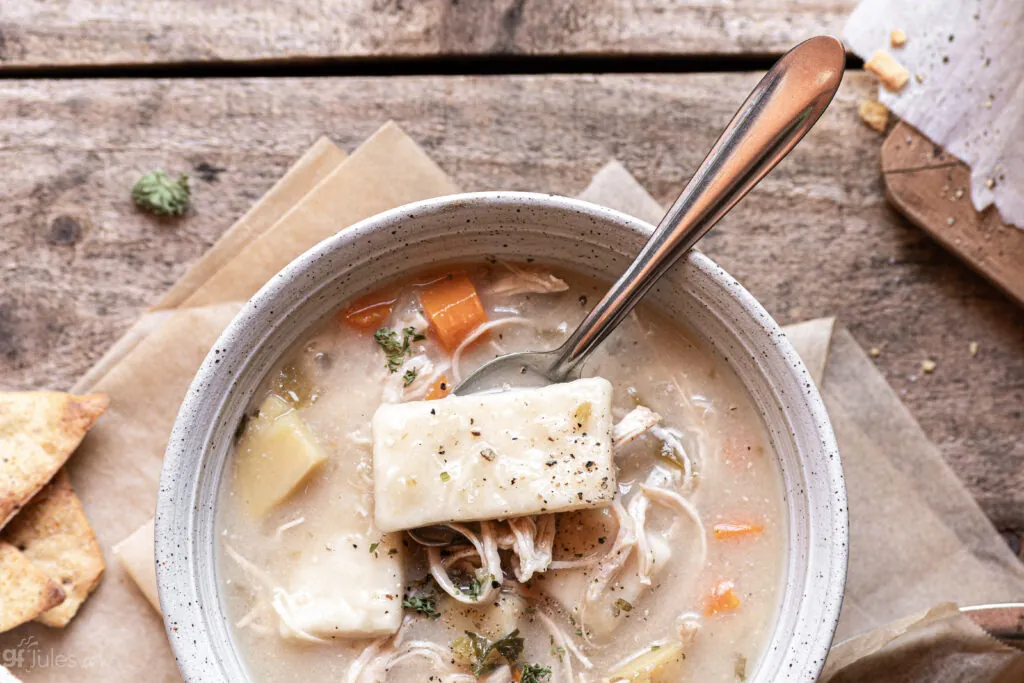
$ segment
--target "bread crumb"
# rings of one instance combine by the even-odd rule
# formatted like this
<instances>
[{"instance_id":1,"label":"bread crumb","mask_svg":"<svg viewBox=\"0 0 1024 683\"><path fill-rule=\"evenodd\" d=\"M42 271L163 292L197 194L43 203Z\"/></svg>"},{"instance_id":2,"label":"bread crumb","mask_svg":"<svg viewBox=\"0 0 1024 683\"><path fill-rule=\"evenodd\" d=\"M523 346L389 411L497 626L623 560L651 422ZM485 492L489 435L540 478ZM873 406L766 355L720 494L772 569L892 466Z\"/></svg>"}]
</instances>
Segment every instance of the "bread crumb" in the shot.
<instances>
[{"instance_id":1,"label":"bread crumb","mask_svg":"<svg viewBox=\"0 0 1024 683\"><path fill-rule=\"evenodd\" d=\"M917 83L923 83L924 81L924 76L920 73L916 73L915 72L914 77Z\"/></svg>"},{"instance_id":2,"label":"bread crumb","mask_svg":"<svg viewBox=\"0 0 1024 683\"><path fill-rule=\"evenodd\" d=\"M891 33L890 38L890 42L893 47L901 47L905 45L907 41L907 35L902 29L894 29Z\"/></svg>"},{"instance_id":3,"label":"bread crumb","mask_svg":"<svg viewBox=\"0 0 1024 683\"><path fill-rule=\"evenodd\" d=\"M994 188L995 184L995 179L993 178L988 178L985 180L985 184L986 188L990 189Z\"/></svg>"},{"instance_id":4,"label":"bread crumb","mask_svg":"<svg viewBox=\"0 0 1024 683\"><path fill-rule=\"evenodd\" d=\"M885 105L877 101L863 100L859 104L858 111L862 121L871 128L879 132L885 132L888 123L889 111Z\"/></svg>"},{"instance_id":5,"label":"bread crumb","mask_svg":"<svg viewBox=\"0 0 1024 683\"><path fill-rule=\"evenodd\" d=\"M937 363L933 360L929 359L925 359L921 364L921 368L924 373L929 374L933 372L937 368Z\"/></svg>"},{"instance_id":6,"label":"bread crumb","mask_svg":"<svg viewBox=\"0 0 1024 683\"><path fill-rule=\"evenodd\" d=\"M884 50L877 50L869 61L864 65L865 69L877 75L885 87L891 91L899 91L906 85L910 76L909 71L904 67L890 54Z\"/></svg>"},{"instance_id":7,"label":"bread crumb","mask_svg":"<svg viewBox=\"0 0 1024 683\"><path fill-rule=\"evenodd\" d=\"M979 350L979 346L978 342L972 341L969 345L969 353L971 358L977 357Z\"/></svg>"},{"instance_id":8,"label":"bread crumb","mask_svg":"<svg viewBox=\"0 0 1024 683\"><path fill-rule=\"evenodd\" d=\"M870 350L870 356L874 358L876 358L880 356L881 352L881 350L877 347L872 347Z\"/></svg>"}]
</instances>

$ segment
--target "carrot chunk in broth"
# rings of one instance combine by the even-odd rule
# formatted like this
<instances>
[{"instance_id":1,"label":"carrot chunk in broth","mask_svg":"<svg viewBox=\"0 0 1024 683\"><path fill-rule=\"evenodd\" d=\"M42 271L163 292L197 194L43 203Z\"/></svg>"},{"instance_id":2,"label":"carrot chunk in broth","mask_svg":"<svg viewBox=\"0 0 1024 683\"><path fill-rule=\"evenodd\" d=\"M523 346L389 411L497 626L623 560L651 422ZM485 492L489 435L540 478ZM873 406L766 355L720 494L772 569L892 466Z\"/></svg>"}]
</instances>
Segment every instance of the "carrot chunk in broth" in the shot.
<instances>
[{"instance_id":1,"label":"carrot chunk in broth","mask_svg":"<svg viewBox=\"0 0 1024 683\"><path fill-rule=\"evenodd\" d=\"M443 398L449 394L453 388L444 375L441 375L424 397L424 400L434 400Z\"/></svg>"},{"instance_id":2,"label":"carrot chunk in broth","mask_svg":"<svg viewBox=\"0 0 1024 683\"><path fill-rule=\"evenodd\" d=\"M740 607L741 603L740 599L736 593L733 581L724 580L715 585L706 599L704 605L704 614L710 616L726 612L730 612L734 611Z\"/></svg>"},{"instance_id":3,"label":"carrot chunk in broth","mask_svg":"<svg viewBox=\"0 0 1024 683\"><path fill-rule=\"evenodd\" d=\"M420 293L420 303L438 339L449 350L453 350L477 327L488 320L474 285L465 273L452 273L423 287Z\"/></svg>"},{"instance_id":4,"label":"carrot chunk in broth","mask_svg":"<svg viewBox=\"0 0 1024 683\"><path fill-rule=\"evenodd\" d=\"M716 540L729 540L758 535L764 531L764 525L756 523L741 523L733 522L731 523L718 523L713 526L713 535Z\"/></svg>"},{"instance_id":5,"label":"carrot chunk in broth","mask_svg":"<svg viewBox=\"0 0 1024 683\"><path fill-rule=\"evenodd\" d=\"M374 292L359 298L338 315L344 322L354 328L363 331L369 331L376 330L384 324L390 315L397 297L393 293L383 292Z\"/></svg>"}]
</instances>

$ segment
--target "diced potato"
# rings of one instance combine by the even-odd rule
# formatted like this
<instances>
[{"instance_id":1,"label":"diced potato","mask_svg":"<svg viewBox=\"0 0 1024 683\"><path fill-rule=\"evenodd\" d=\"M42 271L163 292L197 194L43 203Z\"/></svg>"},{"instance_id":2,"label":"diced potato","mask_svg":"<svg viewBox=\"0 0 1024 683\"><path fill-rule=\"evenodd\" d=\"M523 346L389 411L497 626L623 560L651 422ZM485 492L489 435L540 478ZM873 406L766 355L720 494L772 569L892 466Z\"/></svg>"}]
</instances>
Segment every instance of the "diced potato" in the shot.
<instances>
[{"instance_id":1,"label":"diced potato","mask_svg":"<svg viewBox=\"0 0 1024 683\"><path fill-rule=\"evenodd\" d=\"M276 505L286 498L314 469L326 460L326 456L308 427L298 414L284 399L272 394L261 405L258 416L250 420L237 448L237 467L238 489L244 497L246 506L254 518L262 518Z\"/></svg>"},{"instance_id":2,"label":"diced potato","mask_svg":"<svg viewBox=\"0 0 1024 683\"><path fill-rule=\"evenodd\" d=\"M645 652L624 663L611 672L609 679L613 683L674 683L680 679L682 667L682 663L685 659L682 644L675 642L655 645Z\"/></svg>"}]
</instances>

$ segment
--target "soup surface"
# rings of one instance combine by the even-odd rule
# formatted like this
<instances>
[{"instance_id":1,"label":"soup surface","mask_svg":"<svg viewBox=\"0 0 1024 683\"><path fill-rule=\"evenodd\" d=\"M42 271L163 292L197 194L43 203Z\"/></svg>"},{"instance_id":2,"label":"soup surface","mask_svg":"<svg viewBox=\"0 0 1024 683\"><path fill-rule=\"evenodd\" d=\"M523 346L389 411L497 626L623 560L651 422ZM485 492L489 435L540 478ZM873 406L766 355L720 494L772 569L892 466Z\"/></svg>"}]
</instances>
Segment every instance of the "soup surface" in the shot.
<instances>
[{"instance_id":1,"label":"soup surface","mask_svg":"<svg viewBox=\"0 0 1024 683\"><path fill-rule=\"evenodd\" d=\"M613 504L508 520L482 521L431 529L446 546L429 551L405 531L382 535L374 525L373 416L380 404L438 399L484 361L510 351L553 348L566 339L607 286L571 272L533 264L488 262L430 271L352 302L300 342L268 377L240 430L219 503L219 581L237 645L253 680L268 683L299 681L408 681L489 682L742 681L754 670L773 627L783 584L786 533L781 479L767 434L753 403L728 365L690 332L641 305L597 351L583 374L607 379L613 388L615 494ZM389 606L363 618L372 591L394 584L381 593Z\"/></svg>"}]
</instances>

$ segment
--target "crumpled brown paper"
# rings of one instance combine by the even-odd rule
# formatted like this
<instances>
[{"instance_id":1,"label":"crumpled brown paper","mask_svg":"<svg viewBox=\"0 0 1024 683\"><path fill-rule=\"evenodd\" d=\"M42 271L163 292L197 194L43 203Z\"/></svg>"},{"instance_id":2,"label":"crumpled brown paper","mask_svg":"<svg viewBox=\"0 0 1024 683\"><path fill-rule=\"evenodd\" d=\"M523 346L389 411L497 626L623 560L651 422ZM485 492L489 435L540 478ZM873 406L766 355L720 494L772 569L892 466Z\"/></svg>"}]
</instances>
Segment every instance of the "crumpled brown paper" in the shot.
<instances>
[{"instance_id":1,"label":"crumpled brown paper","mask_svg":"<svg viewBox=\"0 0 1024 683\"><path fill-rule=\"evenodd\" d=\"M835 646L832 650L820 679L821 683L903 683L907 682L950 683L1019 683L1024 680L1024 653L997 641L960 612L954 603L945 603L922 614L899 620Z\"/></svg>"},{"instance_id":2,"label":"crumpled brown paper","mask_svg":"<svg viewBox=\"0 0 1024 683\"><path fill-rule=\"evenodd\" d=\"M246 299L284 264L326 236L362 218L403 203L458 191L450 179L396 126L388 124L348 158L327 140L318 141L256 207L240 220L182 280L76 386L75 391L98 390L111 394L112 408L70 463L71 475L109 560L113 546L151 519L165 443L182 397L207 350ZM850 584L839 632L852 634L943 601L998 601L1024 595L1024 572L855 341L831 320L816 320L786 329L820 386L836 424L850 488L852 526ZM24 681L180 681L160 620L122 567L113 561L103 583L73 623L62 632L33 626L0 636L0 664L9 664ZM582 196L656 223L662 211L621 165L614 162L600 170ZM858 659L883 650L889 641L879 639L856 651ZM902 628L911 633L932 622L917 620ZM990 676L971 680L1003 681Z\"/></svg>"}]
</instances>

